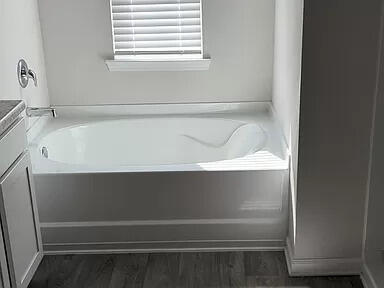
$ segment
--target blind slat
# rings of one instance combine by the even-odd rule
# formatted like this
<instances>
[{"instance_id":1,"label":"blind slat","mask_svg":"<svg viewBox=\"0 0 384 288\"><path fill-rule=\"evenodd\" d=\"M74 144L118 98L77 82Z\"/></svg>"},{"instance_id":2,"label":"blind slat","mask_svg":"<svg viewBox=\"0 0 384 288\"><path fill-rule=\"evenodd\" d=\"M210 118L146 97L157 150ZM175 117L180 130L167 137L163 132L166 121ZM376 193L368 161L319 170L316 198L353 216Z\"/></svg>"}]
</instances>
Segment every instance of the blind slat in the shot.
<instances>
[{"instance_id":1,"label":"blind slat","mask_svg":"<svg viewBox=\"0 0 384 288\"><path fill-rule=\"evenodd\" d=\"M200 0L131 0L112 0L111 2L113 6L118 5L149 5L168 4L177 4L182 3L180 4L187 3L200 3Z\"/></svg>"},{"instance_id":2,"label":"blind slat","mask_svg":"<svg viewBox=\"0 0 384 288\"><path fill-rule=\"evenodd\" d=\"M200 12L198 11L157 11L155 12L130 12L118 13L114 13L113 18L113 20L127 20L125 19L135 20L162 19L166 20L170 19L174 19L178 20L180 18L184 19L195 18L199 18L200 16Z\"/></svg>"},{"instance_id":3,"label":"blind slat","mask_svg":"<svg viewBox=\"0 0 384 288\"><path fill-rule=\"evenodd\" d=\"M200 46L200 40L153 40L151 41L124 41L116 42L116 46L121 49L122 48L126 47L127 48L151 48L155 49L158 47L173 47L177 48L186 47L195 47Z\"/></svg>"},{"instance_id":4,"label":"blind slat","mask_svg":"<svg viewBox=\"0 0 384 288\"><path fill-rule=\"evenodd\" d=\"M117 13L130 12L134 11L137 12L147 12L168 11L191 11L195 10L199 11L201 6L197 3L186 3L184 4L167 4L145 5L116 5L112 6L112 9L113 13Z\"/></svg>"},{"instance_id":5,"label":"blind slat","mask_svg":"<svg viewBox=\"0 0 384 288\"><path fill-rule=\"evenodd\" d=\"M114 48L115 54L139 55L144 54L152 54L156 55L171 54L202 54L201 4L200 0L111 0L111 7L114 44Z\"/></svg>"},{"instance_id":6,"label":"blind slat","mask_svg":"<svg viewBox=\"0 0 384 288\"><path fill-rule=\"evenodd\" d=\"M138 27L159 26L173 26L194 25L200 25L200 19L198 18L188 18L184 19L147 19L125 20L113 20L113 24L115 28L122 27Z\"/></svg>"},{"instance_id":7,"label":"blind slat","mask_svg":"<svg viewBox=\"0 0 384 288\"><path fill-rule=\"evenodd\" d=\"M197 47L183 47L183 51L182 49L181 51L179 47L159 47L155 49L149 47L145 47L138 50L135 48L120 47L116 48L116 51L121 52L126 52L126 54L130 55L151 54L163 54L161 55L168 54L183 54L186 52L193 52L193 54L197 54L200 53L200 46L195 46ZM123 53L119 53L119 55L125 54ZM174 53L169 53L172 52Z\"/></svg>"},{"instance_id":8,"label":"blind slat","mask_svg":"<svg viewBox=\"0 0 384 288\"><path fill-rule=\"evenodd\" d=\"M166 33L194 33L201 32L200 27L199 25L183 25L179 26L162 26L132 27L120 27L114 28L114 33L115 37L118 36L135 33L136 34L153 34L161 36L161 34Z\"/></svg>"},{"instance_id":9,"label":"blind slat","mask_svg":"<svg viewBox=\"0 0 384 288\"><path fill-rule=\"evenodd\" d=\"M199 40L200 42L201 37L201 33L182 33L180 37L178 33L165 33L157 34L151 33L149 34L135 34L133 35L131 34L115 35L115 41L117 42L138 41L148 41L169 40L180 39L183 40Z\"/></svg>"}]
</instances>

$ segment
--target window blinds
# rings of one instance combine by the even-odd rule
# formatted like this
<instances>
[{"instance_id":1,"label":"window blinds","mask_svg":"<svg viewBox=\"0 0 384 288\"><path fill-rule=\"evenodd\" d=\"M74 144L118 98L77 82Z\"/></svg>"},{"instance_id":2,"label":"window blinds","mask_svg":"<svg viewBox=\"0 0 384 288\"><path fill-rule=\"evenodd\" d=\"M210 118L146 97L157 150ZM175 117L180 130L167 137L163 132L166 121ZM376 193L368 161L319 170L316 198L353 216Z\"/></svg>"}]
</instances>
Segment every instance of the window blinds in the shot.
<instances>
[{"instance_id":1,"label":"window blinds","mask_svg":"<svg viewBox=\"0 0 384 288\"><path fill-rule=\"evenodd\" d=\"M124 56L153 56L164 57L173 56L202 57L201 0L111 0L111 5L113 36L115 57Z\"/></svg>"}]
</instances>

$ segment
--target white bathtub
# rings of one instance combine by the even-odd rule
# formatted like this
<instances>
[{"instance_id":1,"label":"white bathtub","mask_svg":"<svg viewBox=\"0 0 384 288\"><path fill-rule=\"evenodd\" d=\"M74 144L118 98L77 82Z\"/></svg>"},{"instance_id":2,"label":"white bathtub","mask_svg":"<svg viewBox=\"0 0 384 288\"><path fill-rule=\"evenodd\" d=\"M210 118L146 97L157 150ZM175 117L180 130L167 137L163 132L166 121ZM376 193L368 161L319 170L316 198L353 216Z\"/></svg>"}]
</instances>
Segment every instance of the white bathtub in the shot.
<instances>
[{"instance_id":1,"label":"white bathtub","mask_svg":"<svg viewBox=\"0 0 384 288\"><path fill-rule=\"evenodd\" d=\"M122 166L130 167L141 166L170 165L201 163L233 159L250 155L255 153L264 147L267 136L265 132L258 124L224 119L182 118L154 118L146 119L102 121L63 128L50 133L41 140L39 150L44 151L48 160L75 165Z\"/></svg>"},{"instance_id":2,"label":"white bathtub","mask_svg":"<svg viewBox=\"0 0 384 288\"><path fill-rule=\"evenodd\" d=\"M133 119L98 121L70 126L52 131L40 139L34 152L56 163L45 162L53 165L58 164L75 165L79 169L104 171L108 168L117 171L153 171L234 170L281 169L286 167L286 161L265 148L268 140L268 134L259 124L242 121L219 118L185 118L169 116L143 119Z\"/></svg>"},{"instance_id":3,"label":"white bathtub","mask_svg":"<svg viewBox=\"0 0 384 288\"><path fill-rule=\"evenodd\" d=\"M94 250L102 251L121 250L191 249L245 247L283 247L287 228L287 196L288 158L285 144L278 126L274 119L268 104L258 104L214 106L216 113L195 114L187 109L211 112L209 104L201 107L170 106L175 110L186 110L190 113L177 114L160 113L164 106L145 108L158 113L143 113L143 106L129 107L116 114L116 107L105 107L101 114L99 108L58 108L59 117L45 124L43 128L30 133L30 147L37 190L37 197L45 250L56 252Z\"/></svg>"}]
</instances>

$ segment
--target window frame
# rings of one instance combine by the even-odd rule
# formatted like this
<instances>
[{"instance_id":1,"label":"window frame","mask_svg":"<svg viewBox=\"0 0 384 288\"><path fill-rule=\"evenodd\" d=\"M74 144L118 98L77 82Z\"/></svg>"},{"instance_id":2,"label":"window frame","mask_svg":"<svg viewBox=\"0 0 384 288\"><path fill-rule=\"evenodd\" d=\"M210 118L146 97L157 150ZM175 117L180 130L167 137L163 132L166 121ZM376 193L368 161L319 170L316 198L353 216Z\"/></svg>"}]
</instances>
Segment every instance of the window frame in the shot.
<instances>
[{"instance_id":1,"label":"window frame","mask_svg":"<svg viewBox=\"0 0 384 288\"><path fill-rule=\"evenodd\" d=\"M106 60L105 62L110 72L121 71L199 71L208 70L210 66L211 60L210 58L204 56L203 17L203 0L200 0L200 30L201 36L200 53L185 53L163 54L159 53L134 55L132 54L116 53L115 48L115 39L113 21L112 0L109 1L112 39L113 53L113 60Z\"/></svg>"}]
</instances>

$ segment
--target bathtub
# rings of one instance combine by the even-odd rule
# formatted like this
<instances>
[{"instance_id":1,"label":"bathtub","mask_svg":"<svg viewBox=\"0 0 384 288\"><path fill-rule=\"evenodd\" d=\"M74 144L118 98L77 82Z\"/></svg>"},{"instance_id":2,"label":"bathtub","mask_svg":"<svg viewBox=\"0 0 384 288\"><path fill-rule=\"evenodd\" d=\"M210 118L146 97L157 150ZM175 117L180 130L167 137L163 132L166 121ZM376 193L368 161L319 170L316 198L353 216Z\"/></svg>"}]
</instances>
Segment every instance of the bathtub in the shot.
<instances>
[{"instance_id":1,"label":"bathtub","mask_svg":"<svg viewBox=\"0 0 384 288\"><path fill-rule=\"evenodd\" d=\"M118 107L58 107L57 112L59 117L52 120L42 119L29 134L30 148L36 185L37 200L43 236L44 248L47 252L58 253L93 251L142 251L204 249L280 248L284 246L287 223L288 153L279 126L274 119L270 103L248 103L244 104L166 105L157 105Z\"/></svg>"}]
</instances>

